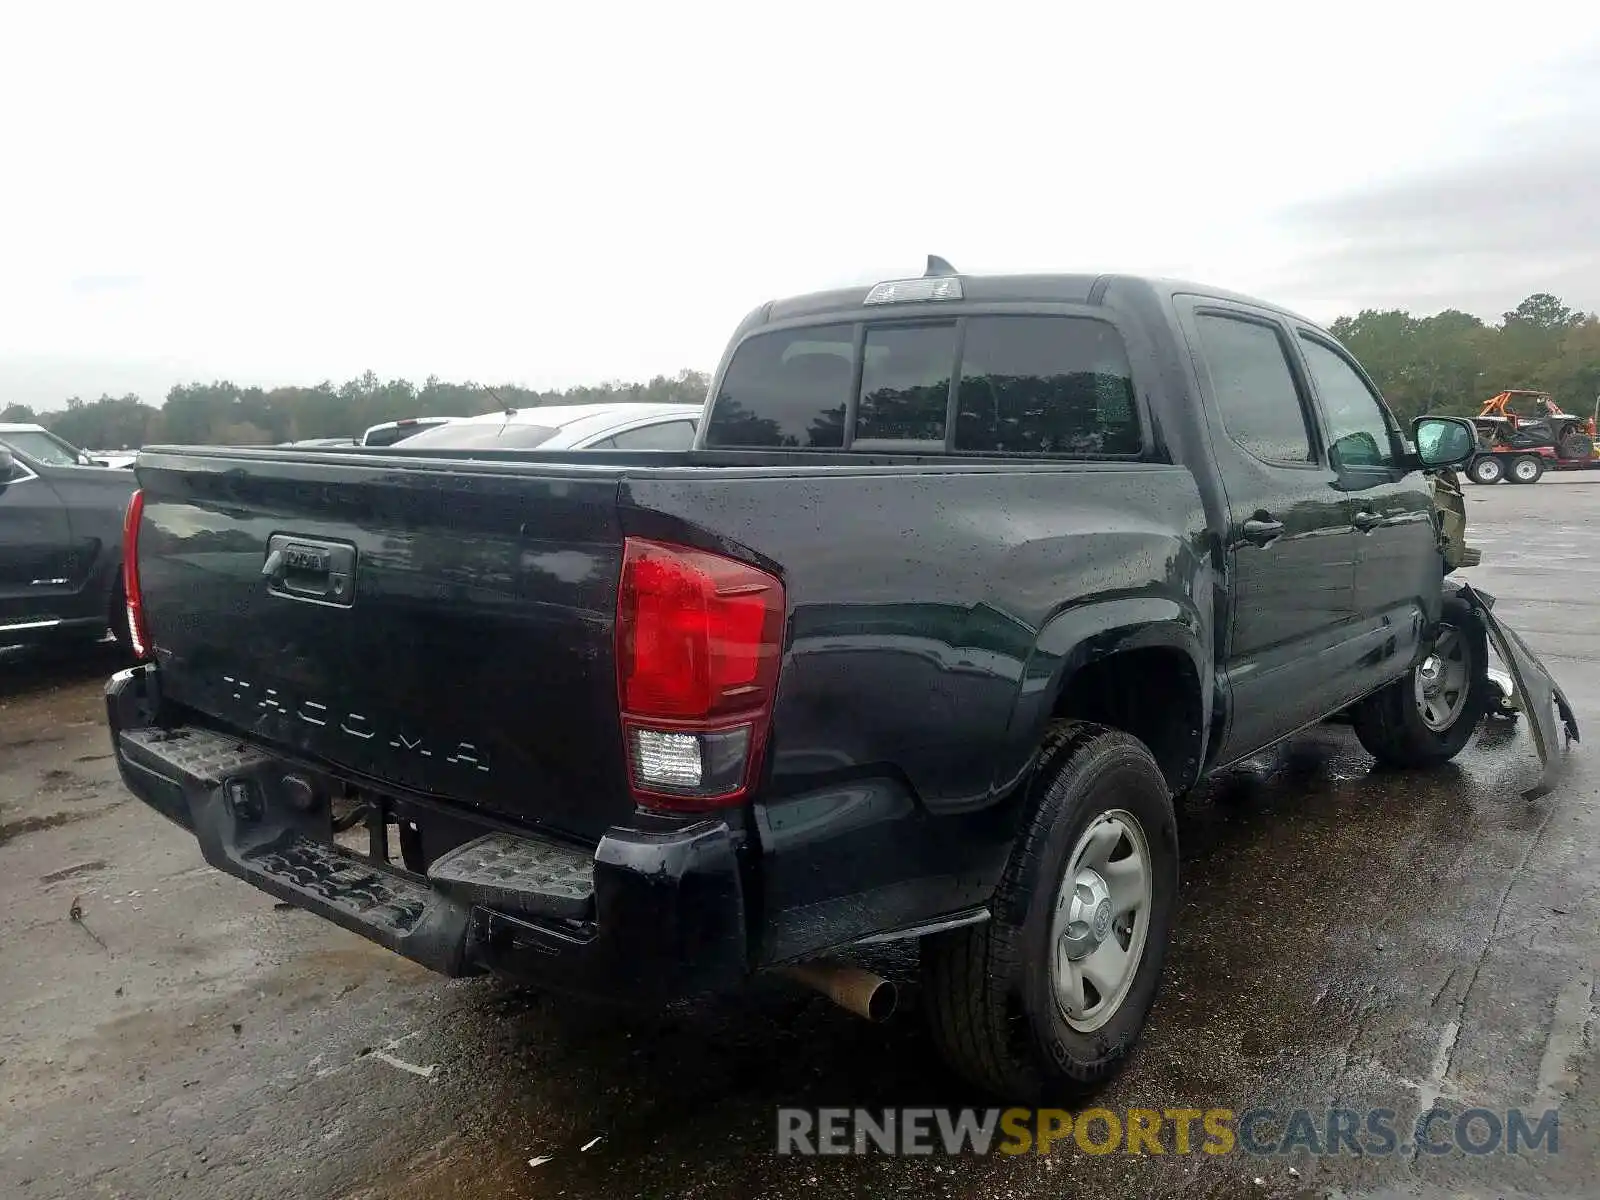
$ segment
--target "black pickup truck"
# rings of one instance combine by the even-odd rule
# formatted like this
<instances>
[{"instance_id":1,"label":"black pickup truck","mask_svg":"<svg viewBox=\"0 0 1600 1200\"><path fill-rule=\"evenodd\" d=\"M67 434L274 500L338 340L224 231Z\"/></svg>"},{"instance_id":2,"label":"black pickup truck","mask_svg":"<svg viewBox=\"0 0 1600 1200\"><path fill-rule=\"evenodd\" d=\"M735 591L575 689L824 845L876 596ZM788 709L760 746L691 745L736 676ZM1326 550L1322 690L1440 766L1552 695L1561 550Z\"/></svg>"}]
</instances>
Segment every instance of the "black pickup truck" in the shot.
<instances>
[{"instance_id":1,"label":"black pickup truck","mask_svg":"<svg viewBox=\"0 0 1600 1200\"><path fill-rule=\"evenodd\" d=\"M648 1003L737 984L755 972L785 966L858 1010L876 1012L882 989L838 964L853 945L919 937L934 1038L968 1079L1018 1100L1099 1083L1124 1060L1155 999L1179 877L1173 801L1207 775L1338 713L1379 760L1414 768L1443 762L1463 747L1487 701L1485 630L1468 599L1446 591L1441 534L1423 467L1461 464L1474 447L1470 422L1422 417L1409 442L1361 369L1328 333L1283 309L1213 289L1120 276L961 277L936 261L924 277L765 303L739 326L716 373L695 448L682 452L352 449L153 448L141 452L127 558L136 647L149 661L109 683L109 719L124 780L147 803L191 831L214 866L447 974L490 972L588 996Z\"/></svg>"}]
</instances>

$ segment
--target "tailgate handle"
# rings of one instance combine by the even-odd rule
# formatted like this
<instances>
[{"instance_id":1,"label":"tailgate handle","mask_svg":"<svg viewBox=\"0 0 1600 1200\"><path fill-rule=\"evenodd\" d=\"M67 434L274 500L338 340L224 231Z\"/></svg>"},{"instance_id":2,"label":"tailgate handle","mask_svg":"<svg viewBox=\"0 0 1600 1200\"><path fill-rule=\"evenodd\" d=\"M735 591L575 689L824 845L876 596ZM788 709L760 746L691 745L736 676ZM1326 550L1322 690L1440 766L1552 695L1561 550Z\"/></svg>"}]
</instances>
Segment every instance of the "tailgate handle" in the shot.
<instances>
[{"instance_id":1,"label":"tailgate handle","mask_svg":"<svg viewBox=\"0 0 1600 1200\"><path fill-rule=\"evenodd\" d=\"M270 537L262 572L272 593L283 597L347 606L352 602L356 551L353 545L277 534Z\"/></svg>"}]
</instances>

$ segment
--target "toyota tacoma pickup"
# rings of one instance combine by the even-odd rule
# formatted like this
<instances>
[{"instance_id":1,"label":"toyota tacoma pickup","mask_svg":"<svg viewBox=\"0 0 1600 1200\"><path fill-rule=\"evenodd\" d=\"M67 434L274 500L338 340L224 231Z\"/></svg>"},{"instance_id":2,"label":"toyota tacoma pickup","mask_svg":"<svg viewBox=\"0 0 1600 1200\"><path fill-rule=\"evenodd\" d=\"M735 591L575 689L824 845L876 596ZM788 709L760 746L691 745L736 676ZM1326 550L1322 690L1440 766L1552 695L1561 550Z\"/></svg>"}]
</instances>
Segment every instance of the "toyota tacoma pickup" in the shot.
<instances>
[{"instance_id":1,"label":"toyota tacoma pickup","mask_svg":"<svg viewBox=\"0 0 1600 1200\"><path fill-rule=\"evenodd\" d=\"M156 447L141 452L126 528L126 589L139 664L108 684L109 725L124 780L150 806L194 833L208 863L445 974L488 973L593 998L657 1004L782 968L875 1016L883 989L848 962L853 946L919 938L933 1036L958 1072L1015 1101L1070 1094L1102 1082L1124 1062L1153 1004L1176 911L1179 858L1173 803L1201 780L1333 715L1345 716L1376 759L1410 769L1444 763L1464 746L1487 702L1486 599L1447 585L1446 543L1427 474L1472 456L1470 422L1425 416L1406 436L1361 368L1325 330L1278 307L1208 288L1122 276L961 276L936 259L925 276L765 303L738 327L716 372L691 450L520 451L467 443L324 450ZM1552 691L1535 717L1552 743Z\"/></svg>"}]
</instances>

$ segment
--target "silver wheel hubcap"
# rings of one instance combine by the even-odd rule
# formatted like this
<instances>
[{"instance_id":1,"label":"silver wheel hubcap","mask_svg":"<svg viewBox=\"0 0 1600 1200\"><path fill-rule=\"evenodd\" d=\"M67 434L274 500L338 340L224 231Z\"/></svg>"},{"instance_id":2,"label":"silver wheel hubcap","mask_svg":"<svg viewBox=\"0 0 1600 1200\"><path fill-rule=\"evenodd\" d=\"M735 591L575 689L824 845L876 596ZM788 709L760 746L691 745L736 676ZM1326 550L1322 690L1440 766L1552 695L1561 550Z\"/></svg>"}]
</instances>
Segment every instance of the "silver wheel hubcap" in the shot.
<instances>
[{"instance_id":1,"label":"silver wheel hubcap","mask_svg":"<svg viewBox=\"0 0 1600 1200\"><path fill-rule=\"evenodd\" d=\"M1453 626L1443 626L1432 652L1416 670L1414 685L1415 699L1419 713L1425 725L1434 732L1444 732L1453 726L1465 707L1469 696L1471 677L1471 655L1468 640Z\"/></svg>"},{"instance_id":2,"label":"silver wheel hubcap","mask_svg":"<svg viewBox=\"0 0 1600 1200\"><path fill-rule=\"evenodd\" d=\"M1538 468L1534 463L1523 461L1516 464L1514 471L1518 478L1525 481L1531 479L1537 474Z\"/></svg>"},{"instance_id":3,"label":"silver wheel hubcap","mask_svg":"<svg viewBox=\"0 0 1600 1200\"><path fill-rule=\"evenodd\" d=\"M1152 900L1152 872L1148 843L1138 819L1125 810L1113 810L1099 816L1087 828L1068 857L1056 903L1051 934L1055 1001L1065 1022L1080 1033L1097 1029L1114 1016L1129 991L1142 958Z\"/></svg>"}]
</instances>

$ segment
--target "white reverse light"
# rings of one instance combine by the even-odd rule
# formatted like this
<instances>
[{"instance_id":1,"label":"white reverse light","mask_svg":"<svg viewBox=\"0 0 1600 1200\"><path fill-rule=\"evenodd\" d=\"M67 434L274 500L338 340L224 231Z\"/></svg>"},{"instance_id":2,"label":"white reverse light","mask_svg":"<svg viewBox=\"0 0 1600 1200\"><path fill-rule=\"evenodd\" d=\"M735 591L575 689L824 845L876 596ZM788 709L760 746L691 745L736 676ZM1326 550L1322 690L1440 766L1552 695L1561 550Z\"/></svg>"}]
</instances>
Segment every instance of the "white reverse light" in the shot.
<instances>
[{"instance_id":1,"label":"white reverse light","mask_svg":"<svg viewBox=\"0 0 1600 1200\"><path fill-rule=\"evenodd\" d=\"M696 789L702 785L703 769L700 738L692 734L641 729L633 729L635 781L640 785L684 789Z\"/></svg>"}]
</instances>

